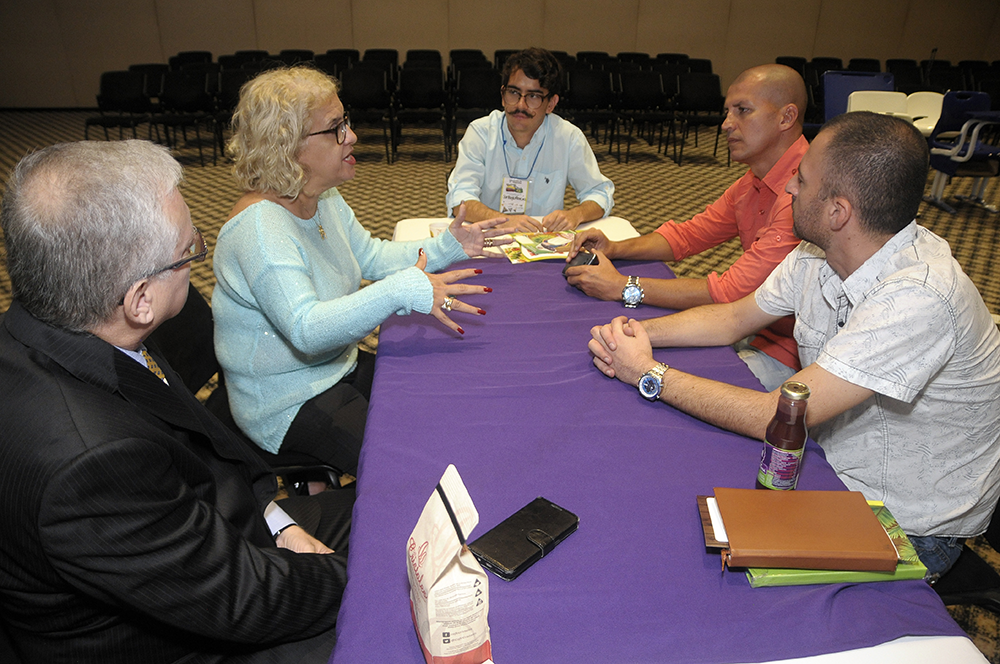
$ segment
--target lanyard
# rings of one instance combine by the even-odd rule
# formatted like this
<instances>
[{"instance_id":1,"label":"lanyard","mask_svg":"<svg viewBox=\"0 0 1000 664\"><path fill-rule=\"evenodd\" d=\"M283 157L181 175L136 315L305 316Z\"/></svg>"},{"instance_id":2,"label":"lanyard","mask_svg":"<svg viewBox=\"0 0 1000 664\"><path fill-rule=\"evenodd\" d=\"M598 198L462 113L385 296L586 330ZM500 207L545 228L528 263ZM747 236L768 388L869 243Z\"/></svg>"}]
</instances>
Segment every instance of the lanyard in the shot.
<instances>
[{"instance_id":1,"label":"lanyard","mask_svg":"<svg viewBox=\"0 0 1000 664\"><path fill-rule=\"evenodd\" d=\"M541 152L544 146L545 139L544 136L532 164L528 174L524 179L530 179L533 170ZM508 175L508 177L513 178L510 171L506 153L506 138L503 133L501 128L501 136L503 143L503 148L502 150Z\"/></svg>"}]
</instances>

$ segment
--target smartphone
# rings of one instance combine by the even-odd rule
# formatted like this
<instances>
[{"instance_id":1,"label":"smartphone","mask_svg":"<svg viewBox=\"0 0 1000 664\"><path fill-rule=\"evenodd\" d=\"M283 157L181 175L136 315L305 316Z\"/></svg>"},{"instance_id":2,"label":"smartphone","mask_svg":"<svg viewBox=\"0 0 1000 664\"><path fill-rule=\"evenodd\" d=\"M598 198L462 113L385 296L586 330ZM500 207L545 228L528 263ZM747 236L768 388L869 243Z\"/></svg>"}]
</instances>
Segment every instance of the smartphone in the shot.
<instances>
[{"instance_id":1,"label":"smartphone","mask_svg":"<svg viewBox=\"0 0 1000 664\"><path fill-rule=\"evenodd\" d=\"M544 498L540 497L532 501L469 545L470 549L483 566L504 580L511 581L548 553L578 528L579 519L576 515Z\"/></svg>"},{"instance_id":2,"label":"smartphone","mask_svg":"<svg viewBox=\"0 0 1000 664\"><path fill-rule=\"evenodd\" d=\"M566 276L566 270L570 267L585 265L595 265L599 264L598 255L582 250L564 266L562 273L565 278Z\"/></svg>"}]
</instances>

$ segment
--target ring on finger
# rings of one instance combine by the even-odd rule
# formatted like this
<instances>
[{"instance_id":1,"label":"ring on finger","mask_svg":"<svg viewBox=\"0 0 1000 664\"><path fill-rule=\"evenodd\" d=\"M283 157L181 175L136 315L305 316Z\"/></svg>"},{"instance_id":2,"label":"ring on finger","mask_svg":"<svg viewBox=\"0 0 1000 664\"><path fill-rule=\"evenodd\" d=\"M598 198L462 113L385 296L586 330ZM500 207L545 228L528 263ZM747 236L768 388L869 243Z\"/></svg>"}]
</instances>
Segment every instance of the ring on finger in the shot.
<instances>
[{"instance_id":1,"label":"ring on finger","mask_svg":"<svg viewBox=\"0 0 1000 664\"><path fill-rule=\"evenodd\" d=\"M486 238L484 241L484 247L493 247L494 245L494 240L491 238Z\"/></svg>"},{"instance_id":2,"label":"ring on finger","mask_svg":"<svg viewBox=\"0 0 1000 664\"><path fill-rule=\"evenodd\" d=\"M451 311L453 306L454 298L450 297L446 297L443 302L441 306L442 310L447 311Z\"/></svg>"}]
</instances>

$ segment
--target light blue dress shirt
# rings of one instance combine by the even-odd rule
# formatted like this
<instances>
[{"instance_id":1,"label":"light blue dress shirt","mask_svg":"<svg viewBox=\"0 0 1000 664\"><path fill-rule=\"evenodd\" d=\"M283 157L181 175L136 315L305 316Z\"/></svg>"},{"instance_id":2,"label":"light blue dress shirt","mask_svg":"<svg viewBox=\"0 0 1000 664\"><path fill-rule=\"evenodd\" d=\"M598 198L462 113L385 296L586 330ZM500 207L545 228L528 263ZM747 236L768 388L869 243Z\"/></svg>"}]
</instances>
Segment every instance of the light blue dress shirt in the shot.
<instances>
[{"instance_id":1,"label":"light blue dress shirt","mask_svg":"<svg viewBox=\"0 0 1000 664\"><path fill-rule=\"evenodd\" d=\"M524 149L518 148L509 130L504 112L496 109L491 115L472 121L460 143L456 165L449 178L449 189L446 200L448 216L452 216L454 208L468 200L477 200L493 210L499 210L503 177L530 178L525 214L540 217L564 208L564 200L567 183L572 186L579 202L595 201L608 216L613 208L614 184L601 173L590 145L580 128L550 112Z\"/></svg>"}]
</instances>

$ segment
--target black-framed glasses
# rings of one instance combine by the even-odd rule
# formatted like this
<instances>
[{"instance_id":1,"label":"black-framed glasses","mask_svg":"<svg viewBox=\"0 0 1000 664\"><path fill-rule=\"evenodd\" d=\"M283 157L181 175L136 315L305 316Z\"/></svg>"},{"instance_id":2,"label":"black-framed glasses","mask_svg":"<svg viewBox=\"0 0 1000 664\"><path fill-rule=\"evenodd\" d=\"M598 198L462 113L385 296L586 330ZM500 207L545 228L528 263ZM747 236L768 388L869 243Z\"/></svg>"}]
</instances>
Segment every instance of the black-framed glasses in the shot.
<instances>
[{"instance_id":1,"label":"black-framed glasses","mask_svg":"<svg viewBox=\"0 0 1000 664\"><path fill-rule=\"evenodd\" d=\"M548 94L543 94L536 92L531 92L523 93L516 88L503 86L501 90L504 103L509 106L516 106L523 97L526 107L532 110L540 108L544 101L552 95Z\"/></svg>"},{"instance_id":2,"label":"black-framed glasses","mask_svg":"<svg viewBox=\"0 0 1000 664\"><path fill-rule=\"evenodd\" d=\"M307 137L315 136L325 134L330 134L334 135L338 144L342 145L346 139L347 135L347 129L351 126L348 113L345 113L342 120L332 127L325 130L309 133Z\"/></svg>"}]
</instances>

